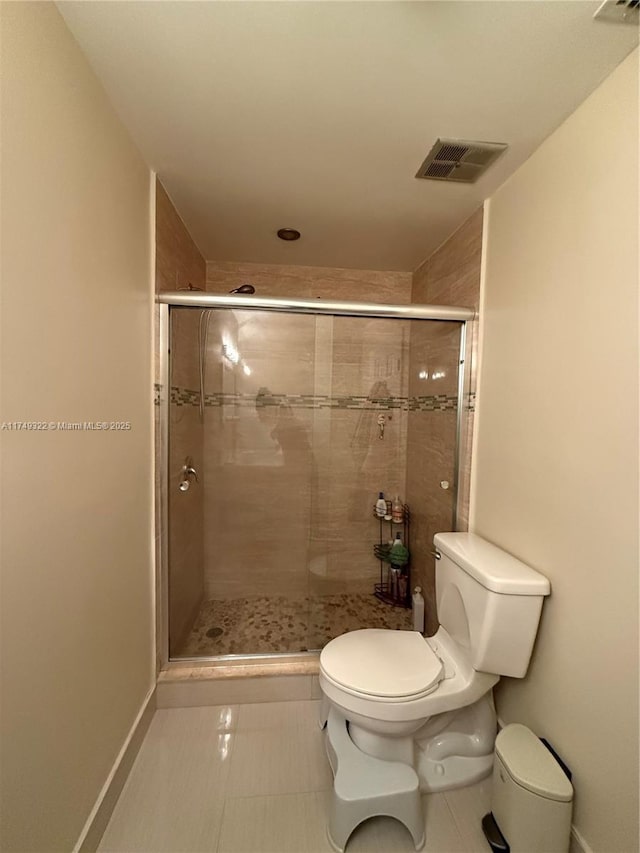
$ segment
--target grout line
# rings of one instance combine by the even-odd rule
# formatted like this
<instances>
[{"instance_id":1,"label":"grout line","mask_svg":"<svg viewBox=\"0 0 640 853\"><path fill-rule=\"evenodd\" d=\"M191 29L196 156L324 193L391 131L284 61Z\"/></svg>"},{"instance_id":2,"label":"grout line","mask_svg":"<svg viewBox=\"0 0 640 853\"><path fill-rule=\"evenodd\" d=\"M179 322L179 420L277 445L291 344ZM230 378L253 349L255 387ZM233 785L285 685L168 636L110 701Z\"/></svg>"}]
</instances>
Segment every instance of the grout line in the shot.
<instances>
[{"instance_id":1,"label":"grout line","mask_svg":"<svg viewBox=\"0 0 640 853\"><path fill-rule=\"evenodd\" d=\"M217 837L215 843L215 853L218 853L220 846L221 841L226 809L227 802L229 798L226 795L222 797L222 807L219 820L218 831Z\"/></svg>"},{"instance_id":2,"label":"grout line","mask_svg":"<svg viewBox=\"0 0 640 853\"><path fill-rule=\"evenodd\" d=\"M464 849L469 853L471 853L467 848L467 841L466 836L462 831L459 825L454 811L447 797L447 791L442 791L443 797L446 808L449 814L449 821L451 825L455 830ZM428 821L427 823L427 829L428 827Z\"/></svg>"},{"instance_id":3,"label":"grout line","mask_svg":"<svg viewBox=\"0 0 640 853\"><path fill-rule=\"evenodd\" d=\"M482 784L492 778L489 776L479 782L474 783L461 789L453 789L443 792L448 805L453 816L454 822L464 843L468 853L472 853L470 846L474 846L472 823L477 820L476 828L482 837L481 818L476 817L468 807L468 804L456 807L449 799L449 794L454 794L458 790L465 790ZM487 812L490 811L490 801L486 807ZM461 812L464 814L457 814Z\"/></svg>"}]
</instances>

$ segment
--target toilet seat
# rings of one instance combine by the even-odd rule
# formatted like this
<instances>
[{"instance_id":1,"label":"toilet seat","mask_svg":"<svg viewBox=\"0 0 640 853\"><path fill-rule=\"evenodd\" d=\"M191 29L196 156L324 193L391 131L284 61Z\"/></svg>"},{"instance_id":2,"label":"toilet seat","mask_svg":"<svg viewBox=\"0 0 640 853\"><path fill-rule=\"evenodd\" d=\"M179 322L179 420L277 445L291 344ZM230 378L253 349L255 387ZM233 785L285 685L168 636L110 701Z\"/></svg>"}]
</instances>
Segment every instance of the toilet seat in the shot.
<instances>
[{"instance_id":1,"label":"toilet seat","mask_svg":"<svg viewBox=\"0 0 640 853\"><path fill-rule=\"evenodd\" d=\"M420 698L436 690L444 675L444 665L420 633L385 629L362 629L345 634L330 641L321 652L320 661L321 672L328 681L347 693L374 701L389 702L401 702Z\"/></svg>"}]
</instances>

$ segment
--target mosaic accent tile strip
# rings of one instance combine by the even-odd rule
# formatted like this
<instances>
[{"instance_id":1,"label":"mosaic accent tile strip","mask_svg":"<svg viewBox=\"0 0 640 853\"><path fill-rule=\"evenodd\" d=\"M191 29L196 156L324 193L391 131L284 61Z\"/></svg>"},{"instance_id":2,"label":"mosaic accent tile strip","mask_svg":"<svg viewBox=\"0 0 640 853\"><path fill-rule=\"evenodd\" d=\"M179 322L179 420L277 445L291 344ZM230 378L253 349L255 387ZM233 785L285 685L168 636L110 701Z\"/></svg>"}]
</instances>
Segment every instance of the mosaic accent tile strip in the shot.
<instances>
[{"instance_id":1,"label":"mosaic accent tile strip","mask_svg":"<svg viewBox=\"0 0 640 853\"><path fill-rule=\"evenodd\" d=\"M280 406L295 409L323 409L373 411L399 410L404 411L455 411L457 407L457 395L429 395L409 397L397 396L378 398L361 395L346 395L340 396L305 394L273 394L257 396L253 394L210 393L205 395L205 407L218 408L233 406L244 408L259 408L269 406ZM200 392L176 386L171 386L171 404L178 406L199 406ZM467 408L472 411L475 409L475 394L470 394Z\"/></svg>"},{"instance_id":2,"label":"mosaic accent tile strip","mask_svg":"<svg viewBox=\"0 0 640 853\"><path fill-rule=\"evenodd\" d=\"M457 408L457 395L430 395L428 396L418 396L409 398L408 403L408 407L409 411L444 411L451 410L455 411Z\"/></svg>"},{"instance_id":3,"label":"mosaic accent tile strip","mask_svg":"<svg viewBox=\"0 0 640 853\"><path fill-rule=\"evenodd\" d=\"M368 396L352 395L344 395L340 396L305 394L296 395L292 394L271 394L267 395L214 393L205 395L205 405L213 407L232 405L240 407L261 408L272 406L287 407L296 409L326 409L383 410L394 409L398 410L407 409L408 397L398 397L374 398Z\"/></svg>"},{"instance_id":4,"label":"mosaic accent tile strip","mask_svg":"<svg viewBox=\"0 0 640 853\"><path fill-rule=\"evenodd\" d=\"M172 386L171 389L170 401L172 405L181 406L186 406L190 405L195 406L199 406L200 398L200 393L189 389L176 386Z\"/></svg>"}]
</instances>

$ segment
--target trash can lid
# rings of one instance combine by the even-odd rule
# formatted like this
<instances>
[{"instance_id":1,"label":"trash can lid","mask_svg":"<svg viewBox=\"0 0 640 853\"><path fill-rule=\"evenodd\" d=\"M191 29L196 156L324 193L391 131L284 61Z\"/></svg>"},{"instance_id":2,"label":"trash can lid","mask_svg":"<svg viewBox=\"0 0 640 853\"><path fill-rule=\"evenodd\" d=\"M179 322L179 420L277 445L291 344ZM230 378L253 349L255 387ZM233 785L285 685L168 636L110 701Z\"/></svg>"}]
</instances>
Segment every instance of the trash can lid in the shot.
<instances>
[{"instance_id":1,"label":"trash can lid","mask_svg":"<svg viewBox=\"0 0 640 853\"><path fill-rule=\"evenodd\" d=\"M496 753L511 777L517 784L540 796L557 801L568 802L573 799L573 786L552 754L532 731L524 725L515 723L505 726L498 734L495 743Z\"/></svg>"}]
</instances>

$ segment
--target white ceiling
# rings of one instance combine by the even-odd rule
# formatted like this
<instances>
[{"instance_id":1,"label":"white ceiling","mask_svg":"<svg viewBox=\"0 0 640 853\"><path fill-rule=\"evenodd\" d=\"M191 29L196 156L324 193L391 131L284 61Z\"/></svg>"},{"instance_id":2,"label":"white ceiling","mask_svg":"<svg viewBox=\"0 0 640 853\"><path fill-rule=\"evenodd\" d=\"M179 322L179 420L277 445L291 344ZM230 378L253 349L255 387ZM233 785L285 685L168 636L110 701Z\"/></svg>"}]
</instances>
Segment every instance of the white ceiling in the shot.
<instances>
[{"instance_id":1,"label":"white ceiling","mask_svg":"<svg viewBox=\"0 0 640 853\"><path fill-rule=\"evenodd\" d=\"M638 40L637 28L593 22L592 15L600 3L587 0L534 0L522 2L326 2L66 2L57 5L151 167L155 169L204 256L209 259L411 271L483 202L629 53ZM440 183L413 178L437 136L509 143L508 152L474 185ZM283 226L299 228L303 236L297 243L284 244L274 233Z\"/></svg>"}]
</instances>

